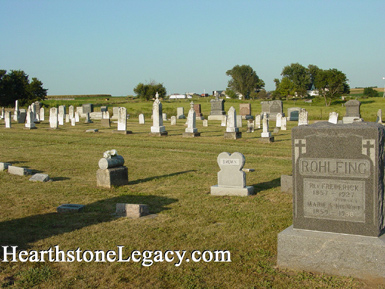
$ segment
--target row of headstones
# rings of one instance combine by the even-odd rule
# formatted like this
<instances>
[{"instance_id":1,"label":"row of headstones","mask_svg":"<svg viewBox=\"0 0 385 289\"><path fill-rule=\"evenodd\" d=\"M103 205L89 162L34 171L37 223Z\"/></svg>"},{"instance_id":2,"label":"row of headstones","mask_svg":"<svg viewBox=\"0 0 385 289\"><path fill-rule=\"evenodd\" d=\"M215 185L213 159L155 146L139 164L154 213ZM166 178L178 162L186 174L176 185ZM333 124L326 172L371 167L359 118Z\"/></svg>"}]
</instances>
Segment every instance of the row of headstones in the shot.
<instances>
[{"instance_id":1,"label":"row of headstones","mask_svg":"<svg viewBox=\"0 0 385 289\"><path fill-rule=\"evenodd\" d=\"M35 182L46 182L50 181L48 174L39 173L33 174L31 170L27 168L15 166L10 163L4 162L0 162L0 172L5 171L7 171L9 174L21 176L32 175L32 177L28 180Z\"/></svg>"}]
</instances>

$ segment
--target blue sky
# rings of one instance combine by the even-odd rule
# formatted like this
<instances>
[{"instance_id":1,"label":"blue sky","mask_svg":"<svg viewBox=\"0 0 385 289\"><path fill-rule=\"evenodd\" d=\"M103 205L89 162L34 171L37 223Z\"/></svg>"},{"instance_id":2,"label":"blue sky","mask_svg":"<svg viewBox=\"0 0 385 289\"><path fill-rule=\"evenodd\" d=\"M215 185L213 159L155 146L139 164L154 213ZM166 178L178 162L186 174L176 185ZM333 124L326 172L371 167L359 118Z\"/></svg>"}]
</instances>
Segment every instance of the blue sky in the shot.
<instances>
[{"instance_id":1,"label":"blue sky","mask_svg":"<svg viewBox=\"0 0 385 289\"><path fill-rule=\"evenodd\" d=\"M163 83L169 93L204 92L226 89L229 78L225 72L236 65L250 65L265 82L267 91L275 89L274 78L279 78L284 66L297 62L305 66L313 64L323 69L336 68L347 74L351 87L384 86L385 68L385 0L321 0L317 1L305 0L233 0L197 0L193 1L175 0L100 1L74 0L0 0L0 69L13 70L24 70L31 78L36 77L42 81L49 95L68 94L87 94L106 93L115 96L132 95L134 87L140 82L146 83L152 80Z\"/></svg>"}]
</instances>

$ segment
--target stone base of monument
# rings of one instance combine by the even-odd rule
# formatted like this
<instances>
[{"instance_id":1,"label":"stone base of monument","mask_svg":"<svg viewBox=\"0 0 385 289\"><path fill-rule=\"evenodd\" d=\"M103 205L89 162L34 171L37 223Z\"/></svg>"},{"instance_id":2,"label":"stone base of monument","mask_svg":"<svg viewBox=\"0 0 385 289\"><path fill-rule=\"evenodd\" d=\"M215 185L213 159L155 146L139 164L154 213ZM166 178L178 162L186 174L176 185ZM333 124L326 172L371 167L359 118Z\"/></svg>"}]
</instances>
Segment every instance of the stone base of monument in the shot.
<instances>
[{"instance_id":1,"label":"stone base of monument","mask_svg":"<svg viewBox=\"0 0 385 289\"><path fill-rule=\"evenodd\" d=\"M113 130L113 133L118 133L127 135L125 134L132 134L133 132L132 131L122 130Z\"/></svg>"},{"instance_id":2,"label":"stone base of monument","mask_svg":"<svg viewBox=\"0 0 385 289\"><path fill-rule=\"evenodd\" d=\"M246 186L245 188L233 187L226 187L215 185L213 186L211 186L211 190L210 191L211 195L224 196L247 196L252 195L256 192L255 191L253 186Z\"/></svg>"},{"instance_id":3,"label":"stone base of monument","mask_svg":"<svg viewBox=\"0 0 385 289\"><path fill-rule=\"evenodd\" d=\"M111 127L111 124L110 119L101 119L101 125L104 127Z\"/></svg>"},{"instance_id":4,"label":"stone base of monument","mask_svg":"<svg viewBox=\"0 0 385 289\"><path fill-rule=\"evenodd\" d=\"M223 115L209 115L208 118L208 120L215 120L222 121L223 119Z\"/></svg>"},{"instance_id":5,"label":"stone base of monument","mask_svg":"<svg viewBox=\"0 0 385 289\"><path fill-rule=\"evenodd\" d=\"M151 132L150 135L153 136L159 136L159 137L163 136L167 136L168 134L168 132L166 131L162 131L164 132Z\"/></svg>"},{"instance_id":6,"label":"stone base of monument","mask_svg":"<svg viewBox=\"0 0 385 289\"><path fill-rule=\"evenodd\" d=\"M138 218L139 218L143 216L149 215L149 209L148 205L142 204L135 204L117 203L116 206L116 215L121 217Z\"/></svg>"},{"instance_id":7,"label":"stone base of monument","mask_svg":"<svg viewBox=\"0 0 385 289\"><path fill-rule=\"evenodd\" d=\"M274 142L274 137L272 136L268 137L261 137L259 140L260 142L265 143L269 143Z\"/></svg>"},{"instance_id":8,"label":"stone base of monument","mask_svg":"<svg viewBox=\"0 0 385 289\"><path fill-rule=\"evenodd\" d=\"M123 166L119 166L121 167L116 167L105 169L98 169L96 174L97 182L97 186L99 187L110 188L113 186L119 186L128 185L128 171L127 167Z\"/></svg>"},{"instance_id":9,"label":"stone base of monument","mask_svg":"<svg viewBox=\"0 0 385 289\"><path fill-rule=\"evenodd\" d=\"M381 279L385 280L385 235L378 237L373 237L354 235L295 229L291 226L278 234L278 249L277 264L279 268L284 268L302 271L302 270L343 276L349 276L364 279Z\"/></svg>"},{"instance_id":10,"label":"stone base of monument","mask_svg":"<svg viewBox=\"0 0 385 289\"><path fill-rule=\"evenodd\" d=\"M348 124L356 122L362 122L363 120L362 118L356 117L343 117L342 122L344 124Z\"/></svg>"},{"instance_id":11,"label":"stone base of monument","mask_svg":"<svg viewBox=\"0 0 385 289\"><path fill-rule=\"evenodd\" d=\"M183 137L196 137L200 136L200 133L198 132L193 133L185 132L183 133Z\"/></svg>"},{"instance_id":12,"label":"stone base of monument","mask_svg":"<svg viewBox=\"0 0 385 289\"><path fill-rule=\"evenodd\" d=\"M224 138L227 139L237 139L242 137L242 132L225 132L224 134Z\"/></svg>"}]
</instances>

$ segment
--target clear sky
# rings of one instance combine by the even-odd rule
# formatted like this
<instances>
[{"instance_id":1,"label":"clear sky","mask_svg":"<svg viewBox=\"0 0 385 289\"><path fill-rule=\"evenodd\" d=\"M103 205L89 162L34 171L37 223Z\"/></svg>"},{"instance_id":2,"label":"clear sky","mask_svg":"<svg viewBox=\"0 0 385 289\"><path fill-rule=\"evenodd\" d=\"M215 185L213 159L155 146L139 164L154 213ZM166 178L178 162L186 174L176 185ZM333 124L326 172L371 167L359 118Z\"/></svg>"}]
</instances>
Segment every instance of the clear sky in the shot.
<instances>
[{"instance_id":1,"label":"clear sky","mask_svg":"<svg viewBox=\"0 0 385 289\"><path fill-rule=\"evenodd\" d=\"M0 69L25 71L31 78L36 77L42 81L49 95L68 94L89 94L106 93L114 96L133 95L133 89L139 82L146 83L152 80L163 83L169 93L180 93L193 92L200 93L226 89L229 78L225 72L236 65L250 65L265 83L267 91L275 89L274 78L279 78L284 66L297 62L305 66L313 64L323 69L335 68L347 74L351 87L384 86L385 68L385 0L194 0L114 0L110 1L86 0L0 0Z\"/></svg>"}]
</instances>

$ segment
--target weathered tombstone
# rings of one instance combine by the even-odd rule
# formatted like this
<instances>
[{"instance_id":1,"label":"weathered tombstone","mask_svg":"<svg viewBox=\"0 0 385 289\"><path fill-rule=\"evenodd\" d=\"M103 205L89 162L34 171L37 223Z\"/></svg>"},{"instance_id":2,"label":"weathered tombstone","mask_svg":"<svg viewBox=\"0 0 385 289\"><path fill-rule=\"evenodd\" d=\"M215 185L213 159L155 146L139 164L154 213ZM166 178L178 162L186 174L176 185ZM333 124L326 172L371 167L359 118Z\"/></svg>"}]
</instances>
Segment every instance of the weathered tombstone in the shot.
<instances>
[{"instance_id":1,"label":"weathered tombstone","mask_svg":"<svg viewBox=\"0 0 385 289\"><path fill-rule=\"evenodd\" d=\"M209 117L208 115L208 120L222 120L222 116L227 114L226 113L224 110L224 104L225 100L223 99L219 99L218 95L216 95L215 98L210 100L211 106L211 111Z\"/></svg>"},{"instance_id":2,"label":"weathered tombstone","mask_svg":"<svg viewBox=\"0 0 385 289\"><path fill-rule=\"evenodd\" d=\"M170 124L172 125L176 125L177 124L176 117L177 116L171 116Z\"/></svg>"},{"instance_id":3,"label":"weathered tombstone","mask_svg":"<svg viewBox=\"0 0 385 289\"><path fill-rule=\"evenodd\" d=\"M204 119L202 123L203 127L208 127L208 120L206 119L205 120Z\"/></svg>"},{"instance_id":4,"label":"weathered tombstone","mask_svg":"<svg viewBox=\"0 0 385 289\"><path fill-rule=\"evenodd\" d=\"M226 152L223 152L218 155L217 160L220 170L218 173L218 185L212 186L210 191L212 195L219 195L242 196L246 196L254 194L254 186L246 186L246 175L243 169L245 162L245 158L242 153L236 152L230 154Z\"/></svg>"},{"instance_id":5,"label":"weathered tombstone","mask_svg":"<svg viewBox=\"0 0 385 289\"><path fill-rule=\"evenodd\" d=\"M276 116L276 126L277 128L281 128L282 124L282 115L281 113L277 113Z\"/></svg>"},{"instance_id":6,"label":"weathered tombstone","mask_svg":"<svg viewBox=\"0 0 385 289\"><path fill-rule=\"evenodd\" d=\"M309 124L308 121L308 113L306 109L301 109L299 114L298 125L299 126L303 125L307 125Z\"/></svg>"},{"instance_id":7,"label":"weathered tombstone","mask_svg":"<svg viewBox=\"0 0 385 289\"><path fill-rule=\"evenodd\" d=\"M274 138L271 134L269 130L269 120L265 112L263 115L262 123L262 127L263 131L262 131L260 140L261 142L265 142L269 143L274 141Z\"/></svg>"},{"instance_id":8,"label":"weathered tombstone","mask_svg":"<svg viewBox=\"0 0 385 289\"><path fill-rule=\"evenodd\" d=\"M180 119L186 119L186 116L184 114L184 108L182 107L178 107L177 110L177 118Z\"/></svg>"},{"instance_id":9,"label":"weathered tombstone","mask_svg":"<svg viewBox=\"0 0 385 289\"><path fill-rule=\"evenodd\" d=\"M261 127L261 115L259 114L255 116L255 127L256 129L260 129Z\"/></svg>"},{"instance_id":10,"label":"weathered tombstone","mask_svg":"<svg viewBox=\"0 0 385 289\"><path fill-rule=\"evenodd\" d=\"M83 212L85 207L84 205L78 204L64 204L57 207L57 212L60 213L76 213Z\"/></svg>"},{"instance_id":11,"label":"weathered tombstone","mask_svg":"<svg viewBox=\"0 0 385 289\"><path fill-rule=\"evenodd\" d=\"M36 129L36 128L35 124L33 120L34 118L34 114L32 110L32 106L33 105L29 106L27 110L27 114L25 126L26 129Z\"/></svg>"},{"instance_id":12,"label":"weathered tombstone","mask_svg":"<svg viewBox=\"0 0 385 289\"><path fill-rule=\"evenodd\" d=\"M23 122L19 122L19 107L18 100L15 101L14 117L14 121L20 123L24 123L24 120Z\"/></svg>"},{"instance_id":13,"label":"weathered tombstone","mask_svg":"<svg viewBox=\"0 0 385 289\"><path fill-rule=\"evenodd\" d=\"M50 107L50 117L49 115L50 128L57 129L58 127L58 118L57 109L56 107L52 107L51 109Z\"/></svg>"},{"instance_id":14,"label":"weathered tombstone","mask_svg":"<svg viewBox=\"0 0 385 289\"><path fill-rule=\"evenodd\" d=\"M34 174L29 180L29 181L36 182L46 182L50 181L49 175L48 174L38 173L36 174Z\"/></svg>"},{"instance_id":15,"label":"weathered tombstone","mask_svg":"<svg viewBox=\"0 0 385 289\"><path fill-rule=\"evenodd\" d=\"M40 118L39 114L40 110L40 104L39 102L36 102L32 103L30 107L31 107L31 110L33 114L33 122L35 123L39 123L40 121L39 117Z\"/></svg>"},{"instance_id":16,"label":"weathered tombstone","mask_svg":"<svg viewBox=\"0 0 385 289\"><path fill-rule=\"evenodd\" d=\"M58 116L58 124L60 125L64 125L64 114L60 112L60 111L59 109ZM62 109L61 111L63 111ZM59 107L60 109L60 106Z\"/></svg>"},{"instance_id":17,"label":"weathered tombstone","mask_svg":"<svg viewBox=\"0 0 385 289\"><path fill-rule=\"evenodd\" d=\"M382 123L382 109L379 109L377 113L377 118L376 122L378 123Z\"/></svg>"},{"instance_id":18,"label":"weathered tombstone","mask_svg":"<svg viewBox=\"0 0 385 289\"><path fill-rule=\"evenodd\" d=\"M5 112L4 112L5 128L11 128L11 112L9 111Z\"/></svg>"},{"instance_id":19,"label":"weathered tombstone","mask_svg":"<svg viewBox=\"0 0 385 289\"><path fill-rule=\"evenodd\" d=\"M94 112L94 108L93 104L83 104L82 107L83 110L82 111L83 114L90 113Z\"/></svg>"},{"instance_id":20,"label":"weathered tombstone","mask_svg":"<svg viewBox=\"0 0 385 289\"><path fill-rule=\"evenodd\" d=\"M105 119L110 119L110 115L108 110L104 111L102 111L102 120Z\"/></svg>"},{"instance_id":21,"label":"weathered tombstone","mask_svg":"<svg viewBox=\"0 0 385 289\"><path fill-rule=\"evenodd\" d=\"M330 112L329 115L329 117L328 122L330 123L337 124L338 122L338 113L334 112Z\"/></svg>"},{"instance_id":22,"label":"weathered tombstone","mask_svg":"<svg viewBox=\"0 0 385 289\"><path fill-rule=\"evenodd\" d=\"M116 206L116 215L122 217L135 218L139 218L143 216L145 216L149 214L149 209L148 205L142 204L135 204L117 203Z\"/></svg>"},{"instance_id":23,"label":"weathered tombstone","mask_svg":"<svg viewBox=\"0 0 385 289\"><path fill-rule=\"evenodd\" d=\"M17 122L20 123L25 123L26 119L26 109L21 109L17 112L19 113L18 115Z\"/></svg>"},{"instance_id":24,"label":"weathered tombstone","mask_svg":"<svg viewBox=\"0 0 385 289\"><path fill-rule=\"evenodd\" d=\"M281 120L281 130L287 130L287 117L282 117Z\"/></svg>"},{"instance_id":25,"label":"weathered tombstone","mask_svg":"<svg viewBox=\"0 0 385 289\"><path fill-rule=\"evenodd\" d=\"M184 134L183 132L183 137L195 137L200 136L200 132L199 134L197 127L196 129L196 114L194 108L194 104L192 101L190 104L190 108L187 119L187 129L186 127Z\"/></svg>"},{"instance_id":26,"label":"weathered tombstone","mask_svg":"<svg viewBox=\"0 0 385 289\"><path fill-rule=\"evenodd\" d=\"M281 188L281 192L288 193L290 193L291 194L293 190L293 177L288 175L281 175L281 181L280 179Z\"/></svg>"},{"instance_id":27,"label":"weathered tombstone","mask_svg":"<svg viewBox=\"0 0 385 289\"><path fill-rule=\"evenodd\" d=\"M292 108L288 108L288 120L291 121L298 121L299 115L299 111L300 113L301 108L297 107L290 107Z\"/></svg>"},{"instance_id":28,"label":"weathered tombstone","mask_svg":"<svg viewBox=\"0 0 385 289\"><path fill-rule=\"evenodd\" d=\"M151 126L151 135L158 136L167 136L168 134L169 133L165 130L165 126L163 126L162 109L162 105L159 99L159 95L157 91L156 96L156 98L153 104L153 115L152 113L153 119L153 126Z\"/></svg>"},{"instance_id":29,"label":"weathered tombstone","mask_svg":"<svg viewBox=\"0 0 385 289\"><path fill-rule=\"evenodd\" d=\"M204 118L201 112L201 104L194 104L194 109L196 116L197 119L203 120Z\"/></svg>"},{"instance_id":30,"label":"weathered tombstone","mask_svg":"<svg viewBox=\"0 0 385 289\"><path fill-rule=\"evenodd\" d=\"M8 169L8 166L10 166L13 164L5 162L0 162L0 171L3 171Z\"/></svg>"},{"instance_id":31,"label":"weathered tombstone","mask_svg":"<svg viewBox=\"0 0 385 289\"><path fill-rule=\"evenodd\" d=\"M105 115L106 117L103 117L101 120L101 126L105 127L109 127L107 128L111 127L111 122L109 117L106 116L108 116L108 110L107 112L103 112L103 114L107 114Z\"/></svg>"},{"instance_id":32,"label":"weathered tombstone","mask_svg":"<svg viewBox=\"0 0 385 289\"><path fill-rule=\"evenodd\" d=\"M276 117L277 113L281 113L282 117L283 115L283 104L281 100L275 100L273 101L261 102L262 108L262 114L265 113L267 113L269 120L276 120Z\"/></svg>"},{"instance_id":33,"label":"weathered tombstone","mask_svg":"<svg viewBox=\"0 0 385 289\"><path fill-rule=\"evenodd\" d=\"M75 116L74 117L75 110L73 105L70 105L69 108L69 114L68 112L70 120L72 120Z\"/></svg>"},{"instance_id":34,"label":"weathered tombstone","mask_svg":"<svg viewBox=\"0 0 385 289\"><path fill-rule=\"evenodd\" d=\"M111 119L116 120L118 119L118 115L119 107L113 107L113 114L111 118Z\"/></svg>"},{"instance_id":35,"label":"weathered tombstone","mask_svg":"<svg viewBox=\"0 0 385 289\"><path fill-rule=\"evenodd\" d=\"M224 116L220 116L222 117L221 122L221 126L225 127L226 125L227 127L227 115L222 115Z\"/></svg>"},{"instance_id":36,"label":"weathered tombstone","mask_svg":"<svg viewBox=\"0 0 385 289\"><path fill-rule=\"evenodd\" d=\"M39 116L40 121L44 121L45 119L45 111L44 107L41 107L39 112L40 118Z\"/></svg>"},{"instance_id":37,"label":"weathered tombstone","mask_svg":"<svg viewBox=\"0 0 385 289\"><path fill-rule=\"evenodd\" d=\"M76 126L76 120L77 119L73 118L71 120L71 126Z\"/></svg>"},{"instance_id":38,"label":"weathered tombstone","mask_svg":"<svg viewBox=\"0 0 385 289\"><path fill-rule=\"evenodd\" d=\"M31 175L31 170L23 167L19 167L11 165L9 165L7 169L9 174L18 175L20 176Z\"/></svg>"},{"instance_id":39,"label":"weathered tombstone","mask_svg":"<svg viewBox=\"0 0 385 289\"><path fill-rule=\"evenodd\" d=\"M384 164L385 160L384 145L385 130L382 124L360 122L349 124L332 124L325 121L311 125L292 128L293 198L293 225L278 234L278 256L277 260L279 268L287 268L367 279L385 278L385 247Z\"/></svg>"},{"instance_id":40,"label":"weathered tombstone","mask_svg":"<svg viewBox=\"0 0 385 289\"><path fill-rule=\"evenodd\" d=\"M162 113L162 117L163 121L168 121L167 116L167 114L166 113Z\"/></svg>"},{"instance_id":41,"label":"weathered tombstone","mask_svg":"<svg viewBox=\"0 0 385 289\"><path fill-rule=\"evenodd\" d=\"M66 115L66 106L64 105L60 105L58 108L58 114L62 114L63 116Z\"/></svg>"},{"instance_id":42,"label":"weathered tombstone","mask_svg":"<svg viewBox=\"0 0 385 289\"><path fill-rule=\"evenodd\" d=\"M85 114L85 119L84 123L86 124L90 123L94 123L93 122L90 118L90 113L87 112L83 114ZM60 113L59 115L59 126L60 124Z\"/></svg>"},{"instance_id":43,"label":"weathered tombstone","mask_svg":"<svg viewBox=\"0 0 385 289\"><path fill-rule=\"evenodd\" d=\"M119 107L118 112L118 118L117 127L117 131L122 133L125 134L127 133L127 109L124 107Z\"/></svg>"},{"instance_id":44,"label":"weathered tombstone","mask_svg":"<svg viewBox=\"0 0 385 289\"><path fill-rule=\"evenodd\" d=\"M65 117L65 121L66 123L70 123L70 118L69 114L66 114Z\"/></svg>"},{"instance_id":45,"label":"weathered tombstone","mask_svg":"<svg viewBox=\"0 0 385 289\"><path fill-rule=\"evenodd\" d=\"M250 133L254 132L254 121L253 119L249 119L247 122L247 132Z\"/></svg>"},{"instance_id":46,"label":"weathered tombstone","mask_svg":"<svg viewBox=\"0 0 385 289\"><path fill-rule=\"evenodd\" d=\"M145 118L144 114L139 114L139 124L145 124Z\"/></svg>"},{"instance_id":47,"label":"weathered tombstone","mask_svg":"<svg viewBox=\"0 0 385 289\"><path fill-rule=\"evenodd\" d=\"M342 122L345 124L352 123L358 121L362 121L360 114L360 105L361 105L360 101L356 100L350 100L345 103L346 110L346 114L343 118Z\"/></svg>"},{"instance_id":48,"label":"weathered tombstone","mask_svg":"<svg viewBox=\"0 0 385 289\"><path fill-rule=\"evenodd\" d=\"M239 130L237 126L237 117L235 108L232 106L231 106L228 112L227 118L227 122L226 131L224 134L224 138L227 139L237 139L242 137L242 132L239 132Z\"/></svg>"},{"instance_id":49,"label":"weathered tombstone","mask_svg":"<svg viewBox=\"0 0 385 289\"><path fill-rule=\"evenodd\" d=\"M79 122L80 120L79 112L77 110L75 113L75 122Z\"/></svg>"},{"instance_id":50,"label":"weathered tombstone","mask_svg":"<svg viewBox=\"0 0 385 289\"><path fill-rule=\"evenodd\" d=\"M83 113L83 107L76 107L76 111L74 112L78 112L79 116L81 117Z\"/></svg>"},{"instance_id":51,"label":"weathered tombstone","mask_svg":"<svg viewBox=\"0 0 385 289\"><path fill-rule=\"evenodd\" d=\"M92 119L101 120L103 117L103 112L99 111L97 112L93 112L89 113L90 117L90 119Z\"/></svg>"},{"instance_id":52,"label":"weathered tombstone","mask_svg":"<svg viewBox=\"0 0 385 289\"><path fill-rule=\"evenodd\" d=\"M240 128L242 127L242 116L240 115L236 115L237 119L237 127Z\"/></svg>"},{"instance_id":53,"label":"weathered tombstone","mask_svg":"<svg viewBox=\"0 0 385 289\"><path fill-rule=\"evenodd\" d=\"M116 150L111 150L103 153L103 158L99 160L99 168L96 174L97 182L97 186L101 187L110 188L113 186L119 186L128 185L128 171L127 167L123 166L124 164L124 159L122 156L118 155Z\"/></svg>"},{"instance_id":54,"label":"weathered tombstone","mask_svg":"<svg viewBox=\"0 0 385 289\"><path fill-rule=\"evenodd\" d=\"M239 105L240 107L240 113L239 113L242 118L244 119L248 119L252 118L251 111L251 104L249 103L244 103Z\"/></svg>"}]
</instances>

